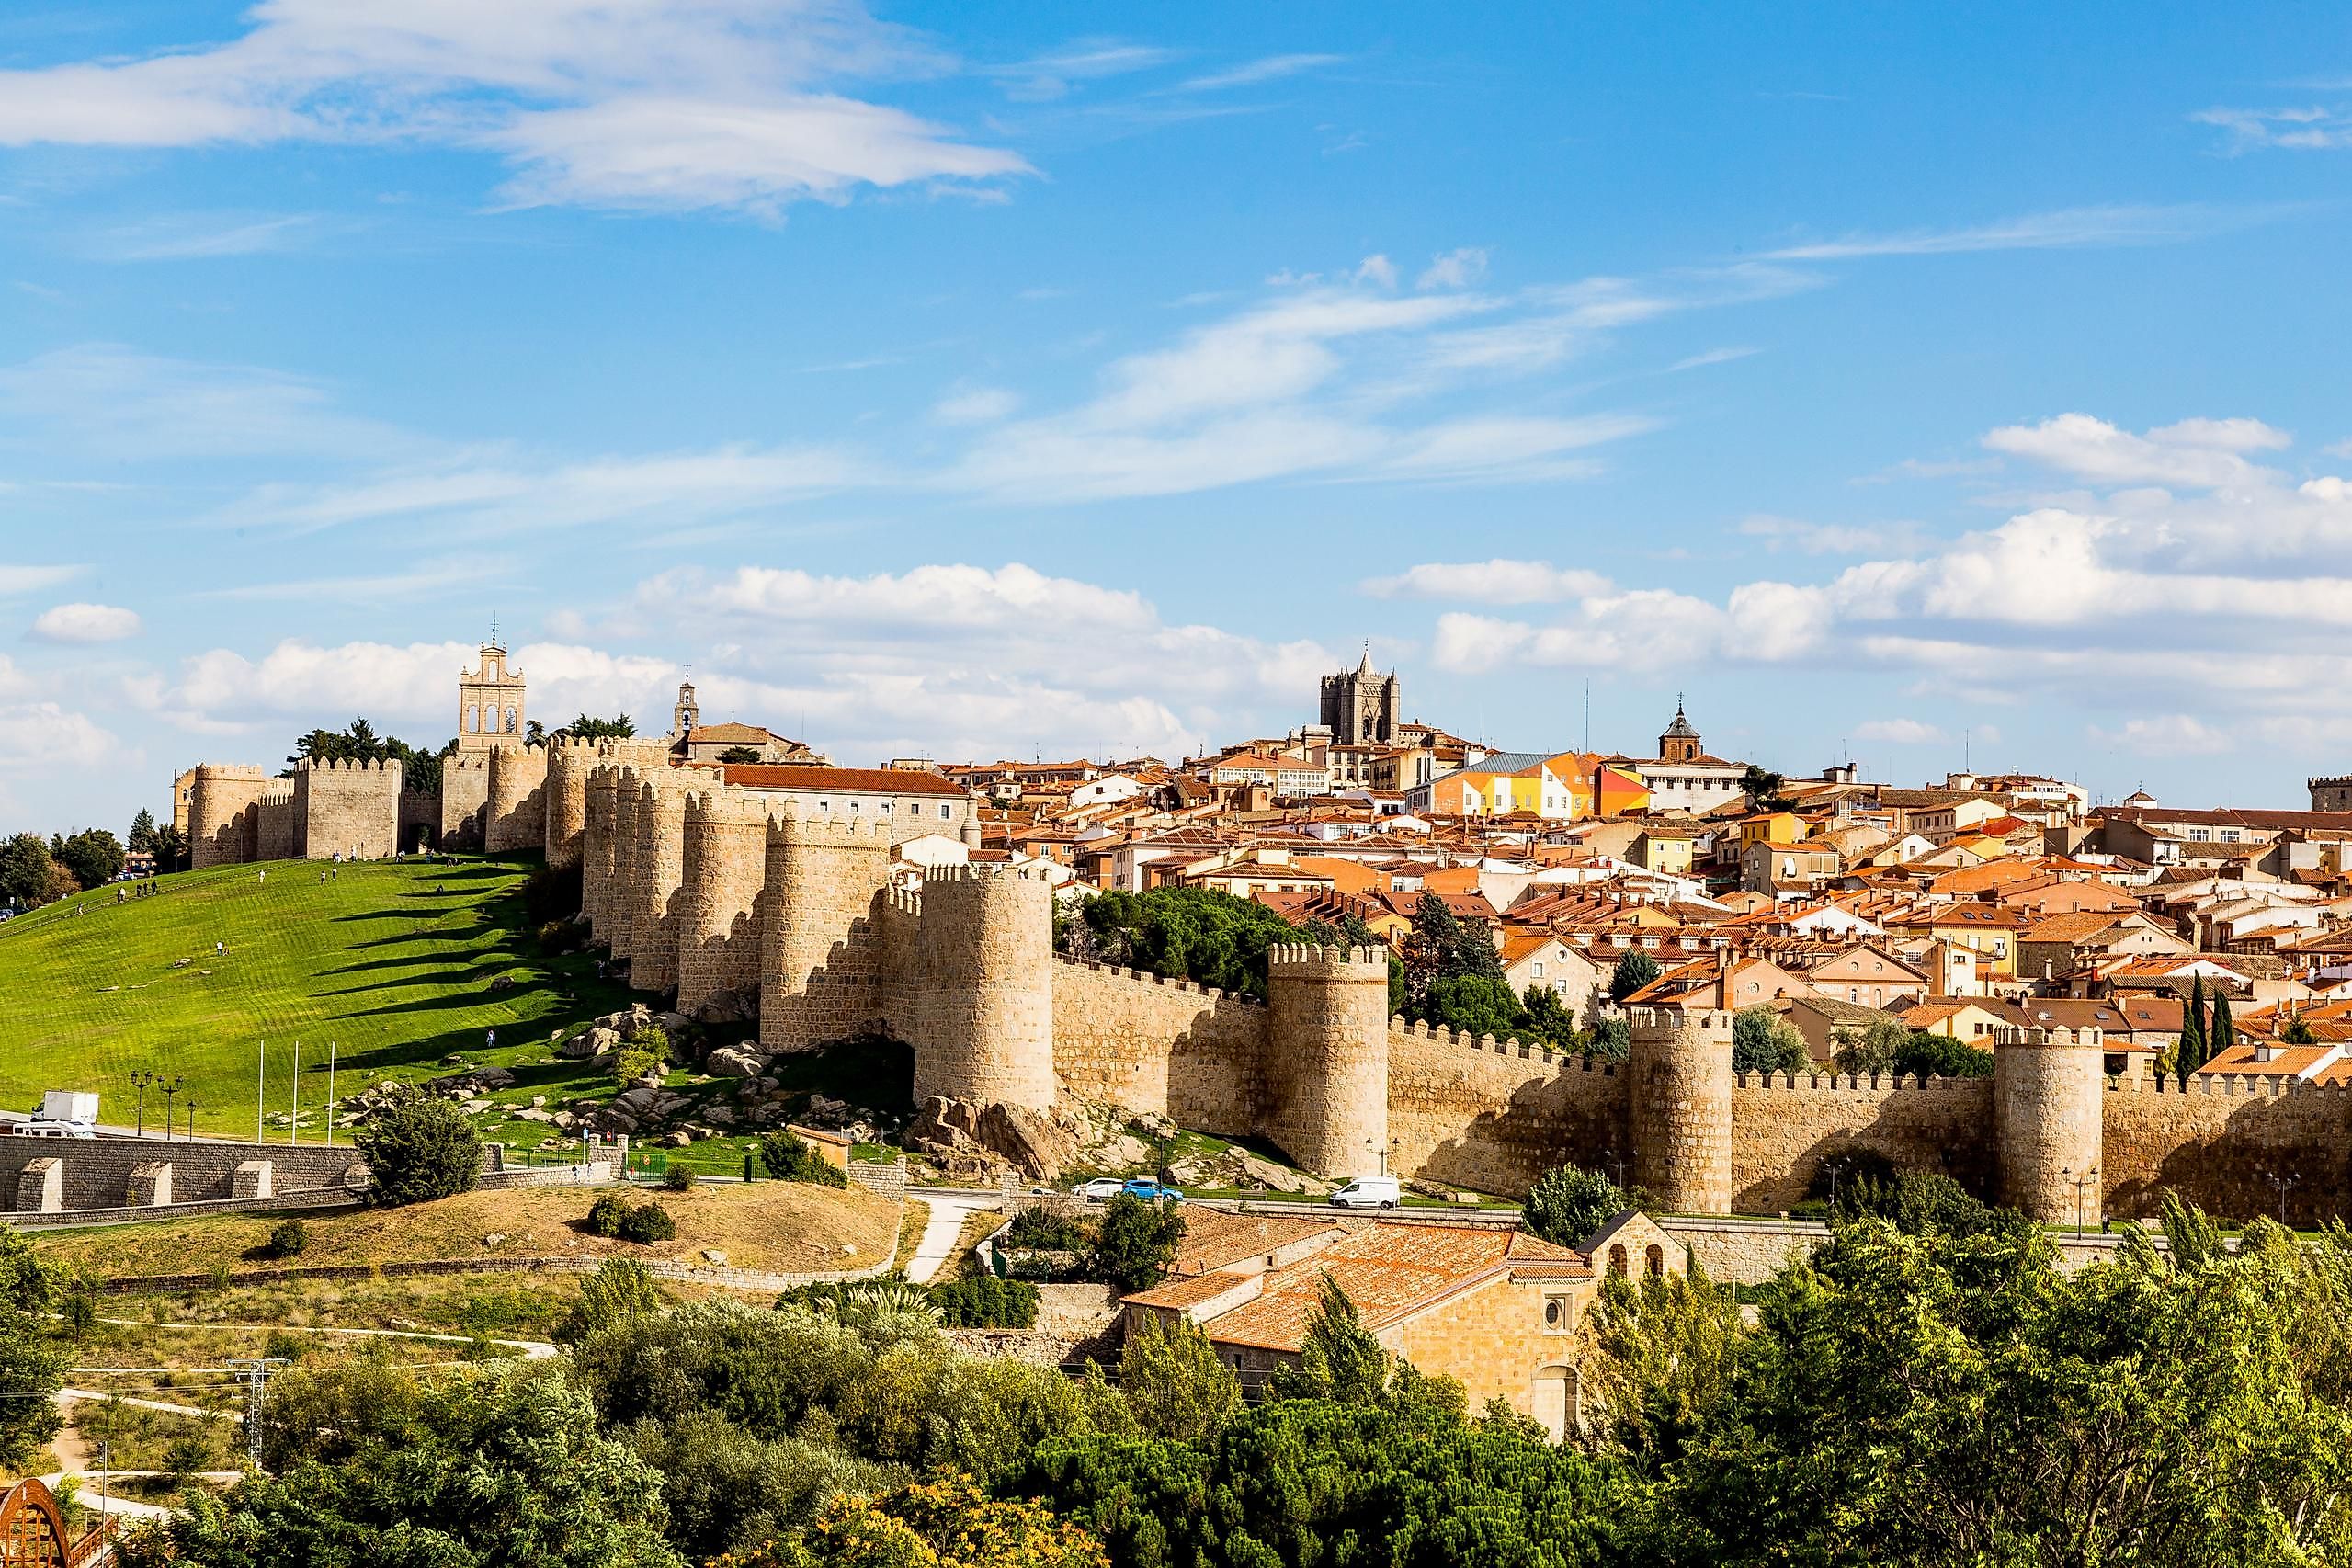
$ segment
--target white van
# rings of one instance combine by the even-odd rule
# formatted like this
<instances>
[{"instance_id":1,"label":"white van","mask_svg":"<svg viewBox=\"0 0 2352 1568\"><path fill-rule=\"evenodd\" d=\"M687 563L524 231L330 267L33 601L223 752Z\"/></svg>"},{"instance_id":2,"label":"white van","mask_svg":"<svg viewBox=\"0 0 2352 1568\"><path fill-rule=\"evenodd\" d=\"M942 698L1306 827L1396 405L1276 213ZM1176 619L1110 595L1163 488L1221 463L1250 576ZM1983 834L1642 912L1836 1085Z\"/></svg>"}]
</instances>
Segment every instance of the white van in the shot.
<instances>
[{"instance_id":1,"label":"white van","mask_svg":"<svg viewBox=\"0 0 2352 1568\"><path fill-rule=\"evenodd\" d=\"M1333 1207L1395 1209L1401 1200L1401 1179L1395 1176L1360 1176L1348 1182L1332 1193L1328 1201Z\"/></svg>"}]
</instances>

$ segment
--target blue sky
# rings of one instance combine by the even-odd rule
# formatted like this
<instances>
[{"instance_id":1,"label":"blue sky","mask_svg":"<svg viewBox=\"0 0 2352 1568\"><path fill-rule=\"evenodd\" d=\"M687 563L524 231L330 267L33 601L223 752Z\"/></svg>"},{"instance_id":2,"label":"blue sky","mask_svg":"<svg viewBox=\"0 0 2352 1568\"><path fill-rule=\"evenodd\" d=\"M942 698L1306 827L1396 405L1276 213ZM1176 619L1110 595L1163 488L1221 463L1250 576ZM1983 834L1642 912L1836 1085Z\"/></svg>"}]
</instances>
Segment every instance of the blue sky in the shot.
<instances>
[{"instance_id":1,"label":"blue sky","mask_svg":"<svg viewBox=\"0 0 2352 1568\"><path fill-rule=\"evenodd\" d=\"M551 722L585 709L659 718L689 659L706 708L808 737L843 759L1186 750L1312 718L1313 676L1359 651L1403 670L1412 713L1518 748L1576 744L1588 678L1595 744L1640 750L1684 693L1712 749L1807 773L1847 751L1874 777L1913 782L1960 766L2031 767L2179 803L2299 804L2305 774L2352 770L2352 26L2338 8L1219 6L836 6L734 0L21 4L0 17L0 823L119 827L190 761L274 759L293 732L361 713L420 744L452 733L454 674L494 617Z\"/></svg>"}]
</instances>

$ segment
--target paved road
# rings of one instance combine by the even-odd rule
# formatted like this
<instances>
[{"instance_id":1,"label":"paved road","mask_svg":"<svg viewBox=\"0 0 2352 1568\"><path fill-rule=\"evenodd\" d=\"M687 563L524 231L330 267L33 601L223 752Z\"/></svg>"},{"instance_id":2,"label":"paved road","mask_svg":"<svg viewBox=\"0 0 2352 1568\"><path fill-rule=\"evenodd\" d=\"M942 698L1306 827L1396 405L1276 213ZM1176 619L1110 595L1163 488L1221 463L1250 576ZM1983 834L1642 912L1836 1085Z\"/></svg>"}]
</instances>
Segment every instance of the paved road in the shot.
<instances>
[{"instance_id":1,"label":"paved road","mask_svg":"<svg viewBox=\"0 0 2352 1568\"><path fill-rule=\"evenodd\" d=\"M942 1189L929 1189L909 1194L929 1206L927 1223L906 1270L908 1280L917 1284L930 1283L954 1263L958 1241L966 1220L971 1213L1001 1207L1001 1199L995 1193L969 1193Z\"/></svg>"}]
</instances>

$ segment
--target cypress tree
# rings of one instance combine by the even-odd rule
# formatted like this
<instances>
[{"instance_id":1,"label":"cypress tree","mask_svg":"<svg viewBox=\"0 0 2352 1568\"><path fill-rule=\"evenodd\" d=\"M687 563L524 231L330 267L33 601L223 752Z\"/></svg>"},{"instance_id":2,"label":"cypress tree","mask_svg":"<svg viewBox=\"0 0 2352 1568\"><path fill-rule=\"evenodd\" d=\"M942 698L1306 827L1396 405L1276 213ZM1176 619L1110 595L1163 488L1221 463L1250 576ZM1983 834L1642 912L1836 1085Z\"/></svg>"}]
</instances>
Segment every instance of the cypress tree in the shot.
<instances>
[{"instance_id":1,"label":"cypress tree","mask_svg":"<svg viewBox=\"0 0 2352 1568\"><path fill-rule=\"evenodd\" d=\"M2230 1051L2236 1044L2228 995L2217 989L2205 1059L2210 1062Z\"/></svg>"},{"instance_id":2,"label":"cypress tree","mask_svg":"<svg viewBox=\"0 0 2352 1568\"><path fill-rule=\"evenodd\" d=\"M2189 992L2189 1004L2180 1015L2180 1044L2174 1046L2174 1072L2180 1074L2180 1086L2189 1087L2189 1075L2204 1063L2204 975L2197 975L2197 984Z\"/></svg>"}]
</instances>

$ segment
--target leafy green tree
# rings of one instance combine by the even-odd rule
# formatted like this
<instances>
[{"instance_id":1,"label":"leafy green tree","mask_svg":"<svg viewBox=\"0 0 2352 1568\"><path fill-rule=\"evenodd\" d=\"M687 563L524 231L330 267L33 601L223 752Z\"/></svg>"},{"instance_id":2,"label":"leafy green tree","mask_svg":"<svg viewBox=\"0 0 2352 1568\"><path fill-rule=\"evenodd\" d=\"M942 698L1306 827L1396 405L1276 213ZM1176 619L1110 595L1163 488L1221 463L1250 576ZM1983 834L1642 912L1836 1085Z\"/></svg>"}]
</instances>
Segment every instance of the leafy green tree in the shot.
<instances>
[{"instance_id":1,"label":"leafy green tree","mask_svg":"<svg viewBox=\"0 0 2352 1568\"><path fill-rule=\"evenodd\" d=\"M1611 1017L1601 1019L1595 1027L1588 1053L1597 1061L1625 1062L1630 1059L1630 1021L1621 1017Z\"/></svg>"},{"instance_id":2,"label":"leafy green tree","mask_svg":"<svg viewBox=\"0 0 2352 1568\"><path fill-rule=\"evenodd\" d=\"M983 1271L927 1287L927 1296L944 1325L954 1327L1025 1329L1033 1326L1040 1302L1039 1290L1027 1280L1000 1278Z\"/></svg>"},{"instance_id":3,"label":"leafy green tree","mask_svg":"<svg viewBox=\"0 0 2352 1568\"><path fill-rule=\"evenodd\" d=\"M2233 1019L2229 994L2217 987L2212 1005L2210 1037L2202 1062L2208 1062L2220 1059L2234 1049L2237 1040Z\"/></svg>"},{"instance_id":4,"label":"leafy green tree","mask_svg":"<svg viewBox=\"0 0 2352 1568\"><path fill-rule=\"evenodd\" d=\"M748 765L761 763L764 754L757 748L746 745L736 745L725 748L719 755L716 760L722 764Z\"/></svg>"},{"instance_id":5,"label":"leafy green tree","mask_svg":"<svg viewBox=\"0 0 2352 1568\"><path fill-rule=\"evenodd\" d=\"M903 1483L910 1478L903 1467L860 1460L824 1442L792 1437L760 1438L710 1410L687 1411L674 1423L637 1422L617 1435L659 1473L669 1541L690 1562L703 1562L723 1552L750 1552L812 1521L831 1500L843 1494L873 1494Z\"/></svg>"},{"instance_id":6,"label":"leafy green tree","mask_svg":"<svg viewBox=\"0 0 2352 1568\"><path fill-rule=\"evenodd\" d=\"M429 792L440 789L443 753L412 745L397 737L379 734L371 722L358 717L343 731L315 730L297 738L294 753L288 757L290 776L293 765L304 760L351 762L398 762L402 767L403 788Z\"/></svg>"},{"instance_id":7,"label":"leafy green tree","mask_svg":"<svg viewBox=\"0 0 2352 1568\"><path fill-rule=\"evenodd\" d=\"M743 1555L722 1558L710 1568L1110 1568L1101 1542L1091 1531L1031 1501L990 1499L965 1475L915 1483L881 1497L852 1496L836 1499L809 1528Z\"/></svg>"},{"instance_id":8,"label":"leafy green tree","mask_svg":"<svg viewBox=\"0 0 2352 1568\"><path fill-rule=\"evenodd\" d=\"M1801 1033L1767 1005L1760 1004L1740 1010L1733 1018L1733 1066L1735 1073L1794 1073L1811 1066L1811 1053Z\"/></svg>"},{"instance_id":9,"label":"leafy green tree","mask_svg":"<svg viewBox=\"0 0 2352 1568\"><path fill-rule=\"evenodd\" d=\"M762 1136L758 1150L761 1165L773 1179L841 1187L848 1186L846 1173L823 1157L807 1141L788 1130L776 1130Z\"/></svg>"},{"instance_id":10,"label":"leafy green tree","mask_svg":"<svg viewBox=\"0 0 2352 1568\"><path fill-rule=\"evenodd\" d=\"M2294 1046L2311 1046L2318 1043L2316 1035L2301 1013L2297 1012L2290 1016L2284 1025L2279 1028L2277 1039L2280 1044Z\"/></svg>"},{"instance_id":11,"label":"leafy green tree","mask_svg":"<svg viewBox=\"0 0 2352 1568\"><path fill-rule=\"evenodd\" d=\"M1525 1227L1541 1239L1574 1247L1598 1230L1605 1221L1636 1205L1607 1176L1564 1164L1549 1170L1534 1183L1522 1210Z\"/></svg>"},{"instance_id":12,"label":"leafy green tree","mask_svg":"<svg viewBox=\"0 0 2352 1568\"><path fill-rule=\"evenodd\" d=\"M1906 1044L1894 1054L1891 1069L1899 1075L1951 1078L1990 1077L1994 1070L1993 1053L1952 1037L1924 1031L1913 1031Z\"/></svg>"},{"instance_id":13,"label":"leafy green tree","mask_svg":"<svg viewBox=\"0 0 2352 1568\"><path fill-rule=\"evenodd\" d=\"M374 1202L383 1206L399 1206L441 1199L473 1189L480 1181L483 1151L481 1138L468 1119L451 1102L410 1091L394 1099L355 1133L353 1142L369 1167Z\"/></svg>"},{"instance_id":14,"label":"leafy green tree","mask_svg":"<svg viewBox=\"0 0 2352 1568\"><path fill-rule=\"evenodd\" d=\"M1913 1044L1913 1031L1897 1019L1884 1017L1873 1019L1865 1028L1836 1030L1832 1039L1840 1046L1833 1060L1840 1072L1869 1074L1894 1072L1897 1057Z\"/></svg>"},{"instance_id":15,"label":"leafy green tree","mask_svg":"<svg viewBox=\"0 0 2352 1568\"><path fill-rule=\"evenodd\" d=\"M1656 960L1644 950L1631 949L1619 958L1613 969L1608 989L1611 1000L1622 1004L1630 996L1660 978L1662 971Z\"/></svg>"},{"instance_id":16,"label":"leafy green tree","mask_svg":"<svg viewBox=\"0 0 2352 1568\"><path fill-rule=\"evenodd\" d=\"M659 1312L665 1306L662 1295L648 1270L635 1258L624 1256L608 1256L583 1283L580 1300L559 1324L554 1335L560 1343L576 1343L594 1331L628 1318Z\"/></svg>"},{"instance_id":17,"label":"leafy green tree","mask_svg":"<svg viewBox=\"0 0 2352 1568\"><path fill-rule=\"evenodd\" d=\"M188 859L187 837L177 827L165 824L155 830L153 839L153 850L156 869L161 873L181 869Z\"/></svg>"},{"instance_id":18,"label":"leafy green tree","mask_svg":"<svg viewBox=\"0 0 2352 1568\"><path fill-rule=\"evenodd\" d=\"M191 1493L186 1514L123 1549L127 1568L148 1568L168 1562L200 1568L312 1568L324 1563L367 1563L381 1568L505 1568L562 1564L567 1568L680 1568L681 1560L664 1540L660 1476L626 1444L597 1434L593 1405L552 1361L517 1363L429 1385L374 1368L352 1377L292 1369L272 1383L268 1448L276 1473L251 1474L223 1498ZM333 1421L324 1426L287 1420L289 1415Z\"/></svg>"},{"instance_id":19,"label":"leafy green tree","mask_svg":"<svg viewBox=\"0 0 2352 1568\"><path fill-rule=\"evenodd\" d=\"M67 868L81 889L87 892L108 883L122 871L127 858L122 845L110 831L88 828L69 837L53 838L51 849L52 859Z\"/></svg>"},{"instance_id":20,"label":"leafy green tree","mask_svg":"<svg viewBox=\"0 0 2352 1568\"><path fill-rule=\"evenodd\" d=\"M1793 804L1783 793L1788 781L1785 776L1751 763L1745 768L1739 784L1750 811L1786 811Z\"/></svg>"},{"instance_id":21,"label":"leafy green tree","mask_svg":"<svg viewBox=\"0 0 2352 1568\"><path fill-rule=\"evenodd\" d=\"M1266 994L1267 952L1273 945L1310 940L1310 933L1290 925L1267 906L1209 889L1161 887L1142 893L1105 892L1085 899L1074 920L1061 925L1056 937L1066 957L1096 960L1261 998Z\"/></svg>"},{"instance_id":22,"label":"leafy green tree","mask_svg":"<svg viewBox=\"0 0 2352 1568\"><path fill-rule=\"evenodd\" d=\"M1548 983L1531 983L1522 996L1517 1029L1523 1038L1530 1037L1548 1041L1565 1051L1578 1041L1582 1035L1560 994Z\"/></svg>"},{"instance_id":23,"label":"leafy green tree","mask_svg":"<svg viewBox=\"0 0 2352 1568\"><path fill-rule=\"evenodd\" d=\"M1288 1400L1316 1400L1355 1404L1381 1403L1398 1410L1401 1419L1419 1419L1433 1415L1460 1415L1465 1401L1460 1384L1450 1379L1429 1377L1401 1358L1392 1357L1361 1324L1357 1308L1337 1281L1327 1271L1319 1281L1319 1304L1308 1325L1297 1362L1276 1367L1270 1384L1273 1398Z\"/></svg>"},{"instance_id":24,"label":"leafy green tree","mask_svg":"<svg viewBox=\"0 0 2352 1568\"><path fill-rule=\"evenodd\" d=\"M1180 1202L1153 1203L1122 1191L1109 1199L1097 1223L1088 1267L1091 1276L1130 1293L1142 1290L1158 1282L1176 1257L1187 1228Z\"/></svg>"},{"instance_id":25,"label":"leafy green tree","mask_svg":"<svg viewBox=\"0 0 2352 1568\"><path fill-rule=\"evenodd\" d=\"M584 741L632 738L636 733L631 719L625 712L613 719L591 717L584 712L554 733L557 736Z\"/></svg>"},{"instance_id":26,"label":"leafy green tree","mask_svg":"<svg viewBox=\"0 0 2352 1568\"><path fill-rule=\"evenodd\" d=\"M1906 1234L1926 1234L1931 1231L1950 1236L1969 1236L2029 1228L2030 1221L2014 1210L1989 1207L1948 1176L1935 1172L1892 1171L1885 1175L1862 1174L1836 1187L1835 1219L1848 1223L1870 1217L1885 1219Z\"/></svg>"},{"instance_id":27,"label":"leafy green tree","mask_svg":"<svg viewBox=\"0 0 2352 1568\"><path fill-rule=\"evenodd\" d=\"M22 907L34 907L50 901L51 858L48 844L38 834L19 833L0 843L0 892Z\"/></svg>"},{"instance_id":28,"label":"leafy green tree","mask_svg":"<svg viewBox=\"0 0 2352 1568\"><path fill-rule=\"evenodd\" d=\"M1646 1476L1653 1476L1680 1459L1686 1448L1706 1437L1733 1383L1743 1346L1741 1304L1732 1290L1714 1284L1694 1260L1687 1273L1633 1278L1611 1270L1604 1276L1597 1300L1589 1310L1583 1334L1591 1352L1583 1360L1581 1384L1588 1426L1603 1449Z\"/></svg>"},{"instance_id":29,"label":"leafy green tree","mask_svg":"<svg viewBox=\"0 0 2352 1568\"><path fill-rule=\"evenodd\" d=\"M61 1295L55 1279L17 1229L0 1224L0 1321L7 1326L0 1335L0 1471L23 1471L62 1425L53 1397L62 1384L67 1358L50 1336L48 1316Z\"/></svg>"},{"instance_id":30,"label":"leafy green tree","mask_svg":"<svg viewBox=\"0 0 2352 1568\"><path fill-rule=\"evenodd\" d=\"M1439 979L1430 988L1425 1015L1429 1022L1472 1035L1508 1036L1516 1032L1525 1016L1517 997L1506 982L1480 976L1461 975Z\"/></svg>"},{"instance_id":31,"label":"leafy green tree","mask_svg":"<svg viewBox=\"0 0 2352 1568\"><path fill-rule=\"evenodd\" d=\"M1153 1312L1142 1315L1129 1334L1120 1359L1120 1389L1140 1428L1151 1437L1189 1440L1207 1437L1228 1420L1240 1406L1241 1393L1235 1374L1220 1358L1204 1331L1187 1317Z\"/></svg>"},{"instance_id":32,"label":"leafy green tree","mask_svg":"<svg viewBox=\"0 0 2352 1568\"><path fill-rule=\"evenodd\" d=\"M131 852L154 853L157 824L152 812L142 808L136 814L128 833L126 846Z\"/></svg>"}]
</instances>

